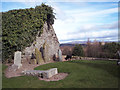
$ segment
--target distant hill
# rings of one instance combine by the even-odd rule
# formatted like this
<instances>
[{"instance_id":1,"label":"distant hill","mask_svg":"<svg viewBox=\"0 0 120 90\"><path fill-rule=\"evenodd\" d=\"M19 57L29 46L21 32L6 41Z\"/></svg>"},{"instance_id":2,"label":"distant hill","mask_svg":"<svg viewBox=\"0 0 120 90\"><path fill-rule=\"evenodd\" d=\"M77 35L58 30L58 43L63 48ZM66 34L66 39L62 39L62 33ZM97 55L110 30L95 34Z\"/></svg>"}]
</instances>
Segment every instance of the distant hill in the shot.
<instances>
[{"instance_id":1,"label":"distant hill","mask_svg":"<svg viewBox=\"0 0 120 90\"><path fill-rule=\"evenodd\" d=\"M64 43L59 45L61 46L59 47L68 46L72 46L72 47L76 45L77 44L74 44ZM86 46L86 44L81 44L82 46Z\"/></svg>"},{"instance_id":2,"label":"distant hill","mask_svg":"<svg viewBox=\"0 0 120 90\"><path fill-rule=\"evenodd\" d=\"M75 44L60 44L60 48L62 46L75 46Z\"/></svg>"},{"instance_id":3,"label":"distant hill","mask_svg":"<svg viewBox=\"0 0 120 90\"><path fill-rule=\"evenodd\" d=\"M68 43L63 43L59 45L62 46L75 46L75 44L81 44L82 46L86 46L87 42L88 41L72 41ZM103 41L106 43L116 42L118 41ZM90 41L93 43L95 41ZM97 41L100 42L102 41Z\"/></svg>"},{"instance_id":4,"label":"distant hill","mask_svg":"<svg viewBox=\"0 0 120 90\"><path fill-rule=\"evenodd\" d=\"M88 42L86 41L72 41L68 43L72 44L86 44Z\"/></svg>"}]
</instances>

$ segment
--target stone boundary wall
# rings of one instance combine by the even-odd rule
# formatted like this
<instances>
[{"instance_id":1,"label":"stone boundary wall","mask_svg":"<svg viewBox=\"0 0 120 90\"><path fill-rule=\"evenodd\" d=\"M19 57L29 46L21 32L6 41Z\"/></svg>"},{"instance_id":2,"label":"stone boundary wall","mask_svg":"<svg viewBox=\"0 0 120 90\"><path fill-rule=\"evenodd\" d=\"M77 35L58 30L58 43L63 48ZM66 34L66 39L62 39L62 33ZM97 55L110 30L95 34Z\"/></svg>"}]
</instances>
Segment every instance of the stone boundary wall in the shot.
<instances>
[{"instance_id":1,"label":"stone boundary wall","mask_svg":"<svg viewBox=\"0 0 120 90\"><path fill-rule=\"evenodd\" d=\"M106 60L117 61L119 59L115 59L105 58L100 58L88 57L82 57L76 56L72 56L72 60L80 60L78 59L83 60Z\"/></svg>"}]
</instances>

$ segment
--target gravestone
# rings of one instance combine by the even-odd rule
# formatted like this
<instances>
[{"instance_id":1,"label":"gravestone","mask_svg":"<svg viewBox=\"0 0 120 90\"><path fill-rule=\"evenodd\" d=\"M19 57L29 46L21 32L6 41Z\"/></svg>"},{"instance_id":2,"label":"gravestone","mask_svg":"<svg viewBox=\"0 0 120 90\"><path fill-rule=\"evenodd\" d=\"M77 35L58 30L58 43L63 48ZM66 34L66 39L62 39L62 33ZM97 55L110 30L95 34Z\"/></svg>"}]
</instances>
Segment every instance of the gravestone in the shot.
<instances>
[{"instance_id":1,"label":"gravestone","mask_svg":"<svg viewBox=\"0 0 120 90\"><path fill-rule=\"evenodd\" d=\"M20 51L16 51L14 55L14 65L18 67L18 69L22 66L21 61L21 52Z\"/></svg>"},{"instance_id":2,"label":"gravestone","mask_svg":"<svg viewBox=\"0 0 120 90\"><path fill-rule=\"evenodd\" d=\"M42 56L41 52L38 50L38 48L35 49L36 60L38 64L40 64L44 62Z\"/></svg>"},{"instance_id":3,"label":"gravestone","mask_svg":"<svg viewBox=\"0 0 120 90\"><path fill-rule=\"evenodd\" d=\"M50 48L48 44L47 43L46 41L43 45L44 58L45 62L46 62L50 61L49 52L49 48Z\"/></svg>"},{"instance_id":4,"label":"gravestone","mask_svg":"<svg viewBox=\"0 0 120 90\"><path fill-rule=\"evenodd\" d=\"M58 57L59 61L62 61L62 53L60 49L58 51Z\"/></svg>"}]
</instances>

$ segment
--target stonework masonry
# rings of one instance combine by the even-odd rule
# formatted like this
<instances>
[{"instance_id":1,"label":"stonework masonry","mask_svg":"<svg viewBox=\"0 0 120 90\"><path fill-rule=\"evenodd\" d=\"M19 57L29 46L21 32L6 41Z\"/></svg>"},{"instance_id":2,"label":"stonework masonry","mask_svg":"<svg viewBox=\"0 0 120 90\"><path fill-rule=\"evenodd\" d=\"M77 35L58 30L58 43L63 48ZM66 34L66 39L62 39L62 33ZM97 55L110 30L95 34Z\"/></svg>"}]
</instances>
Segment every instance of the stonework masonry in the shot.
<instances>
[{"instance_id":1,"label":"stonework masonry","mask_svg":"<svg viewBox=\"0 0 120 90\"><path fill-rule=\"evenodd\" d=\"M44 54L41 56L45 56L42 58L46 61L45 62L51 61L49 60L53 60L53 56L56 55L54 56L59 56L57 55L60 48L59 46L59 42L54 30L52 25L49 25L49 29L48 30L48 26L46 22L43 27L43 32L40 36L40 38L37 34L36 39L30 47L26 47L24 51L23 50L24 56L25 57L31 57L32 53L35 54L35 48L39 48L37 49L40 50L42 49L42 52L40 53Z\"/></svg>"},{"instance_id":2,"label":"stonework masonry","mask_svg":"<svg viewBox=\"0 0 120 90\"><path fill-rule=\"evenodd\" d=\"M25 75L29 75L38 76L44 78L49 78L57 74L58 74L58 72L57 68L51 68L53 69L45 70L31 70L23 71L21 72Z\"/></svg>"}]
</instances>

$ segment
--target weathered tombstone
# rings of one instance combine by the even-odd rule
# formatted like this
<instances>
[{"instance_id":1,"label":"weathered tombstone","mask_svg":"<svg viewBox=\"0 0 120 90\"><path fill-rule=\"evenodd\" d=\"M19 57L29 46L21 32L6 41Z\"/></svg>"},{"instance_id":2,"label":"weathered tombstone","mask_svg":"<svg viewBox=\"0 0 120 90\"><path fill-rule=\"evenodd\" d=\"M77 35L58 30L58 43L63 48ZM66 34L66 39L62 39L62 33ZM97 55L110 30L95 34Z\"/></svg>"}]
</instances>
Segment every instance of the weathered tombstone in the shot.
<instances>
[{"instance_id":1,"label":"weathered tombstone","mask_svg":"<svg viewBox=\"0 0 120 90\"><path fill-rule=\"evenodd\" d=\"M42 56L41 52L38 50L38 48L35 49L36 60L38 64L39 64L44 62Z\"/></svg>"},{"instance_id":2,"label":"weathered tombstone","mask_svg":"<svg viewBox=\"0 0 120 90\"><path fill-rule=\"evenodd\" d=\"M62 61L62 53L60 49L58 51L58 57L59 61Z\"/></svg>"},{"instance_id":3,"label":"weathered tombstone","mask_svg":"<svg viewBox=\"0 0 120 90\"><path fill-rule=\"evenodd\" d=\"M45 62L46 62L50 61L49 54L49 48L50 48L48 44L45 42L43 45L44 58Z\"/></svg>"},{"instance_id":4,"label":"weathered tombstone","mask_svg":"<svg viewBox=\"0 0 120 90\"><path fill-rule=\"evenodd\" d=\"M14 55L14 65L18 66L18 69L22 66L21 61L21 52L20 51L16 51Z\"/></svg>"}]
</instances>

